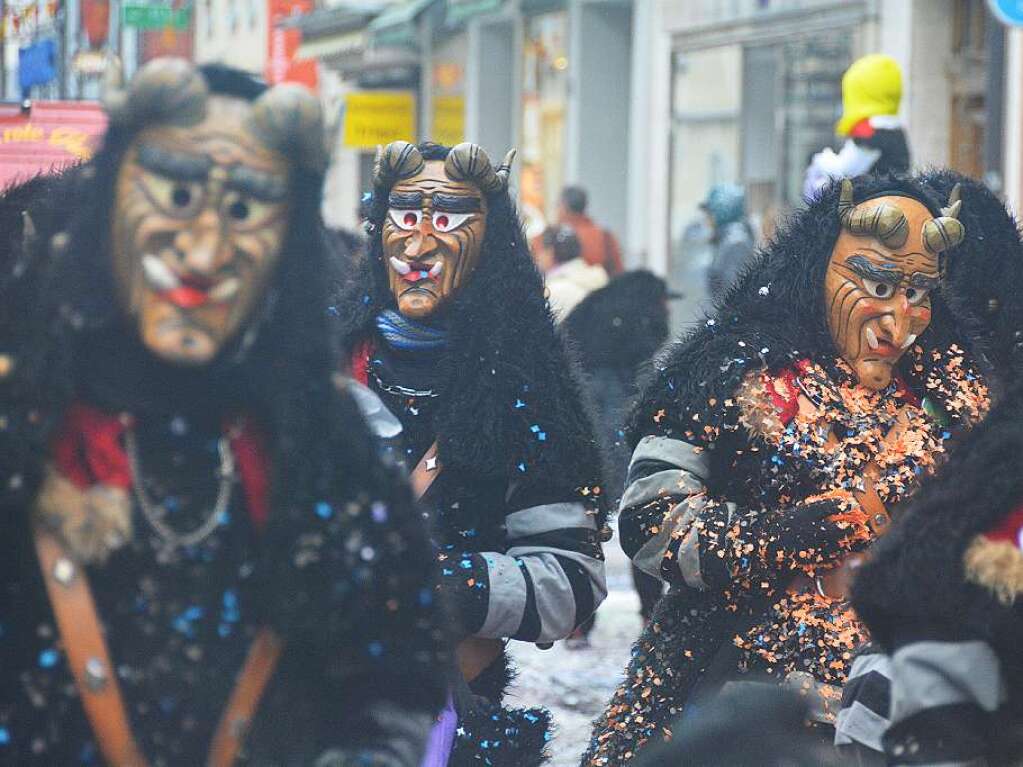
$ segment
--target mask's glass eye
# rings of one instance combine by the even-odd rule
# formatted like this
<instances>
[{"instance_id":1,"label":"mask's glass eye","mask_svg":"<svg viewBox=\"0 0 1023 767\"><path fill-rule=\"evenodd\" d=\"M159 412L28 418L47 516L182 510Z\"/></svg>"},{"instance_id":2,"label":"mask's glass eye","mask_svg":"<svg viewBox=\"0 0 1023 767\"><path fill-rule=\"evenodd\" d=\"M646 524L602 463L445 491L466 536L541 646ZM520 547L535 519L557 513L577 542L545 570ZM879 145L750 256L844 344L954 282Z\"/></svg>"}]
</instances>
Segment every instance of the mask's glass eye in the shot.
<instances>
[{"instance_id":1,"label":"mask's glass eye","mask_svg":"<svg viewBox=\"0 0 1023 767\"><path fill-rule=\"evenodd\" d=\"M434 229L441 232L449 232L461 226L466 220L470 218L471 214L466 214L442 212L435 212L432 217L432 221Z\"/></svg>"},{"instance_id":2,"label":"mask's glass eye","mask_svg":"<svg viewBox=\"0 0 1023 767\"><path fill-rule=\"evenodd\" d=\"M140 175L143 186L149 197L164 214L177 218L189 218L197 214L203 204L204 186L198 183L171 179L155 173L146 172Z\"/></svg>"},{"instance_id":3,"label":"mask's glass eye","mask_svg":"<svg viewBox=\"0 0 1023 767\"><path fill-rule=\"evenodd\" d=\"M887 283L864 278L863 283L865 289L871 296L882 299L891 298L894 294L894 287Z\"/></svg>"},{"instance_id":4,"label":"mask's glass eye","mask_svg":"<svg viewBox=\"0 0 1023 767\"><path fill-rule=\"evenodd\" d=\"M929 290L916 287L908 287L905 293L907 301L912 305L920 305L929 297Z\"/></svg>"},{"instance_id":5,"label":"mask's glass eye","mask_svg":"<svg viewBox=\"0 0 1023 767\"><path fill-rule=\"evenodd\" d=\"M389 215L393 223L399 228L406 231L410 231L416 228L422 222L422 211L410 209L395 209L393 208L389 210Z\"/></svg>"}]
</instances>

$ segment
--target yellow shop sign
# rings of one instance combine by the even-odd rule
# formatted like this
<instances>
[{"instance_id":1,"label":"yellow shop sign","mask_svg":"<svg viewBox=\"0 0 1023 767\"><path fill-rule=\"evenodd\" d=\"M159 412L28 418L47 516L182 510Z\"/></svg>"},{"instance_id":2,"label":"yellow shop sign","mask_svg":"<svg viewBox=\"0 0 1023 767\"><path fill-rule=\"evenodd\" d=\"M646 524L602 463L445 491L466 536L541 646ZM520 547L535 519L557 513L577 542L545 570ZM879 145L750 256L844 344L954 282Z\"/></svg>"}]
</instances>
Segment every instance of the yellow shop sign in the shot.
<instances>
[{"instance_id":1,"label":"yellow shop sign","mask_svg":"<svg viewBox=\"0 0 1023 767\"><path fill-rule=\"evenodd\" d=\"M345 100L343 146L351 148L374 149L379 145L385 145L395 140L416 141L416 103L414 94L410 91L368 91L348 93Z\"/></svg>"}]
</instances>

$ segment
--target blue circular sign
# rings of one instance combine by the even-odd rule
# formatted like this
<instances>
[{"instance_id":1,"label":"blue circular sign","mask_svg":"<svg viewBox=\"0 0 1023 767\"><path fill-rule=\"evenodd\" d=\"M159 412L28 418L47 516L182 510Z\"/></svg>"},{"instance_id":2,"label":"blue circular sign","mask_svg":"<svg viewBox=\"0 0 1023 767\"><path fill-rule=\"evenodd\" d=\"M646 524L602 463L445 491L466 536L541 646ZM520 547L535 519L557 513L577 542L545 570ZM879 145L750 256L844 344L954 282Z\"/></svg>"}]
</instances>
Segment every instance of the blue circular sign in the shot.
<instances>
[{"instance_id":1,"label":"blue circular sign","mask_svg":"<svg viewBox=\"0 0 1023 767\"><path fill-rule=\"evenodd\" d=\"M1023 0L988 0L989 7L992 12L1003 24L1015 26L1023 26Z\"/></svg>"}]
</instances>

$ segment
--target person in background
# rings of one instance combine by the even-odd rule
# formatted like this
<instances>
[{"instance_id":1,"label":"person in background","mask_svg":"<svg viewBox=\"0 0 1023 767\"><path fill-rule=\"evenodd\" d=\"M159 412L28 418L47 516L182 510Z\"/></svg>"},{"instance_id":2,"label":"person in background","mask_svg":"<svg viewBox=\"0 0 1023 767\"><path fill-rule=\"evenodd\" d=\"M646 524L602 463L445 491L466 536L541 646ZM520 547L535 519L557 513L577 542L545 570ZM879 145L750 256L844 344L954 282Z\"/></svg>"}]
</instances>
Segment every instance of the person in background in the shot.
<instances>
[{"instance_id":1,"label":"person in background","mask_svg":"<svg viewBox=\"0 0 1023 767\"><path fill-rule=\"evenodd\" d=\"M612 232L599 226L586 213L588 202L587 192L579 186L567 186L562 191L559 212L559 223L569 227L575 232L580 244L582 257L587 264L603 266L608 275L613 276L624 271L619 243Z\"/></svg>"},{"instance_id":2,"label":"person in background","mask_svg":"<svg viewBox=\"0 0 1023 767\"><path fill-rule=\"evenodd\" d=\"M609 462L605 475L610 499L617 501L623 492L630 453L623 431L628 408L638 393L637 379L648 371L657 352L667 340L669 331L668 299L673 297L663 279L646 270L635 270L616 276L604 287L593 292L568 314L561 326L561 331L574 347L594 406L598 429ZM632 567L633 580L641 603L641 614L646 622L662 592L662 581ZM592 619L567 640L569 646L586 644L585 638L593 624Z\"/></svg>"},{"instance_id":3,"label":"person in background","mask_svg":"<svg viewBox=\"0 0 1023 767\"><path fill-rule=\"evenodd\" d=\"M859 59L850 66L842 78L843 113L836 126L837 135L846 139L842 149L837 154L829 147L814 155L807 170L804 183L804 198L808 200L817 195L830 179L858 176L869 172L882 173L906 173L910 166L910 153L905 133L898 115L902 93L902 75L898 63L891 57L880 54L870 54Z\"/></svg>"},{"instance_id":4,"label":"person in background","mask_svg":"<svg viewBox=\"0 0 1023 767\"><path fill-rule=\"evenodd\" d=\"M546 274L546 282L550 306L557 322L564 319L589 293L606 285L608 281L608 274L602 265L587 263L581 254L581 244L575 233L570 227L562 225L549 228L542 237L543 246L554 266Z\"/></svg>"},{"instance_id":5,"label":"person in background","mask_svg":"<svg viewBox=\"0 0 1023 767\"><path fill-rule=\"evenodd\" d=\"M754 252L754 233L745 213L745 193L741 186L721 184L712 186L705 201L700 206L709 220L712 232L710 242L712 252L711 261L707 271L707 283L708 295L716 301L733 282Z\"/></svg>"}]
</instances>

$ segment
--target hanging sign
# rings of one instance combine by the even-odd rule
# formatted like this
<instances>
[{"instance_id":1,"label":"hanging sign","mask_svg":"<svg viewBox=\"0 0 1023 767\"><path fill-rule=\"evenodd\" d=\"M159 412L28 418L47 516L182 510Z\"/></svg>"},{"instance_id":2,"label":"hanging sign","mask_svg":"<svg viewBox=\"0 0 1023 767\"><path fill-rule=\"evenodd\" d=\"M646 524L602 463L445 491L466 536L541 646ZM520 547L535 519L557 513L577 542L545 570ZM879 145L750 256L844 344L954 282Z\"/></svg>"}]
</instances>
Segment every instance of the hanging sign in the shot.
<instances>
[{"instance_id":1,"label":"hanging sign","mask_svg":"<svg viewBox=\"0 0 1023 767\"><path fill-rule=\"evenodd\" d=\"M318 63L316 59L298 59L297 54L302 42L302 31L295 27L283 27L281 23L291 17L310 13L314 8L312 0L268 0L268 16L269 20L268 41L268 52L265 77L270 84L285 82L297 82L315 90L318 83Z\"/></svg>"},{"instance_id":2,"label":"hanging sign","mask_svg":"<svg viewBox=\"0 0 1023 767\"><path fill-rule=\"evenodd\" d=\"M124 26L142 29L162 29L170 27L180 30L186 30L189 26L191 12L189 7L175 9L169 6L135 5L124 5L122 15Z\"/></svg>"},{"instance_id":3,"label":"hanging sign","mask_svg":"<svg viewBox=\"0 0 1023 767\"><path fill-rule=\"evenodd\" d=\"M348 93L345 99L343 145L350 148L374 149L379 145L385 145L397 140L414 142L416 138L415 97L411 91L369 91Z\"/></svg>"}]
</instances>

